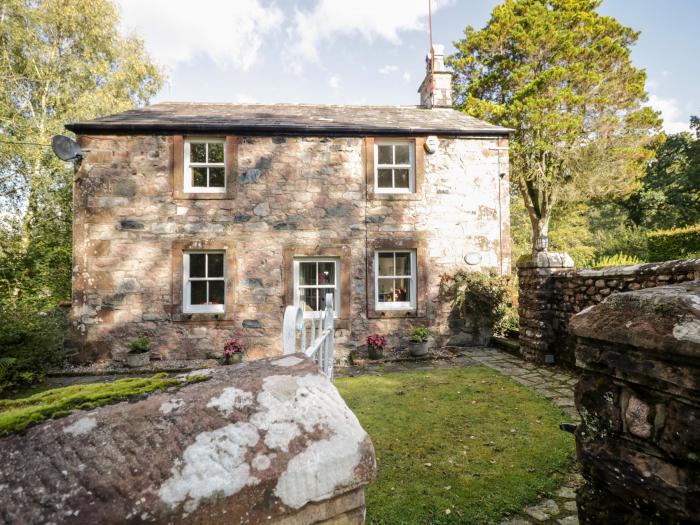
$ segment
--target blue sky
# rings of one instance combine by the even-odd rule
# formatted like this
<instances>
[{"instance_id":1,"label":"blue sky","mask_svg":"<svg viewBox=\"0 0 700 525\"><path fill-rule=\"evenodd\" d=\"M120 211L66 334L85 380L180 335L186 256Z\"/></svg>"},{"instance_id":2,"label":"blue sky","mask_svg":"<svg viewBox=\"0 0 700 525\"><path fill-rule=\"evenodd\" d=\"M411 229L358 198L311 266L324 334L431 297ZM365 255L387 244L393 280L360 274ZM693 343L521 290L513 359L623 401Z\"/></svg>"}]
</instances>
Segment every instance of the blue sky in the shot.
<instances>
[{"instance_id":1,"label":"blue sky","mask_svg":"<svg viewBox=\"0 0 700 525\"><path fill-rule=\"evenodd\" d=\"M141 35L154 59L166 68L170 80L154 100L230 102L292 102L358 104L414 104L418 102L417 88L425 73L424 58L428 45L427 0L196 0L116 0L122 14L122 31ZM700 0L604 0L600 10L642 33L633 53L634 64L647 70L651 106L662 111L667 131L686 130L690 114L700 114L700 69L694 64L700 53L700 40L695 35L700 14ZM461 37L465 26L483 27L497 0L433 0L433 42L444 44L448 53L452 51L452 42Z\"/></svg>"}]
</instances>

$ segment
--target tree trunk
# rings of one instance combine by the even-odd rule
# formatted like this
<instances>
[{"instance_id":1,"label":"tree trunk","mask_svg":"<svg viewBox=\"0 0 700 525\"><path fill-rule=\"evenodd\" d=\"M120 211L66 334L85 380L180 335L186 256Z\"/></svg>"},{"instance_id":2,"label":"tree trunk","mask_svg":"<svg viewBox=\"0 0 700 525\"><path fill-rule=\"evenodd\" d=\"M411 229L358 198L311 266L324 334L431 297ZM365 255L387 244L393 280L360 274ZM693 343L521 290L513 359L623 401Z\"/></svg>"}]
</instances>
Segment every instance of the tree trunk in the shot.
<instances>
[{"instance_id":1,"label":"tree trunk","mask_svg":"<svg viewBox=\"0 0 700 525\"><path fill-rule=\"evenodd\" d=\"M530 218L532 226L532 234L531 241L532 253L535 254L540 251L547 251L548 241L548 231L550 219L550 215L548 214L544 217L540 218L531 214Z\"/></svg>"}]
</instances>

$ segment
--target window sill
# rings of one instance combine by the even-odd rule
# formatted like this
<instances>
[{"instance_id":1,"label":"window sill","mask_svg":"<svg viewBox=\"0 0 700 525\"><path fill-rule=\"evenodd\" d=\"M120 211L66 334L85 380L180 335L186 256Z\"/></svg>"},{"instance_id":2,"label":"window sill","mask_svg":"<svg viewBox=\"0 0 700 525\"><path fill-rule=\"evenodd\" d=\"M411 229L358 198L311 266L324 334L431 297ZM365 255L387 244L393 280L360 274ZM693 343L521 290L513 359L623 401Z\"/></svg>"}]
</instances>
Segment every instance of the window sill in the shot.
<instances>
[{"instance_id":1,"label":"window sill","mask_svg":"<svg viewBox=\"0 0 700 525\"><path fill-rule=\"evenodd\" d=\"M425 313L417 311L416 309L406 310L392 309L394 310L379 310L373 309L369 314L368 318L375 319L390 319L413 318L420 318L425 317Z\"/></svg>"},{"instance_id":2,"label":"window sill","mask_svg":"<svg viewBox=\"0 0 700 525\"><path fill-rule=\"evenodd\" d=\"M211 323L232 322L232 318L227 317L226 313L177 313L172 316L173 322L187 322L200 323L204 322Z\"/></svg>"},{"instance_id":3,"label":"window sill","mask_svg":"<svg viewBox=\"0 0 700 525\"><path fill-rule=\"evenodd\" d=\"M235 198L235 195L230 192L193 192L175 191L173 194L173 200L231 200Z\"/></svg>"},{"instance_id":4,"label":"window sill","mask_svg":"<svg viewBox=\"0 0 700 525\"><path fill-rule=\"evenodd\" d=\"M420 200L422 196L417 193L383 193L371 192L369 195L369 200L372 201L376 200L403 201L413 201Z\"/></svg>"}]
</instances>

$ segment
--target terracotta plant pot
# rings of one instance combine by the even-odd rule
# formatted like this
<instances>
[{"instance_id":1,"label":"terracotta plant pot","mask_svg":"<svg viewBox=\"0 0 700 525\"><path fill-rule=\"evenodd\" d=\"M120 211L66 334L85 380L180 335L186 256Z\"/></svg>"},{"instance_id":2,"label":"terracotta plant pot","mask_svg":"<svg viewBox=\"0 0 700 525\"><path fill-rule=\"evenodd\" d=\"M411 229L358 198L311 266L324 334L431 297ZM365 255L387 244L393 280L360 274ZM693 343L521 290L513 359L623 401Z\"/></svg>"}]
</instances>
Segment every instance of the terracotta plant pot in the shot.
<instances>
[{"instance_id":1,"label":"terracotta plant pot","mask_svg":"<svg viewBox=\"0 0 700 525\"><path fill-rule=\"evenodd\" d=\"M377 347L372 345L368 345L368 355L370 359L374 360L381 359L383 356L383 350L381 347Z\"/></svg>"},{"instance_id":2,"label":"terracotta plant pot","mask_svg":"<svg viewBox=\"0 0 700 525\"><path fill-rule=\"evenodd\" d=\"M416 357L420 357L424 356L428 354L430 344L428 340L420 342L409 341L409 351L412 356Z\"/></svg>"},{"instance_id":3,"label":"terracotta plant pot","mask_svg":"<svg viewBox=\"0 0 700 525\"><path fill-rule=\"evenodd\" d=\"M150 361L150 352L135 353L131 352L127 354L127 366L132 368L149 366Z\"/></svg>"}]
</instances>

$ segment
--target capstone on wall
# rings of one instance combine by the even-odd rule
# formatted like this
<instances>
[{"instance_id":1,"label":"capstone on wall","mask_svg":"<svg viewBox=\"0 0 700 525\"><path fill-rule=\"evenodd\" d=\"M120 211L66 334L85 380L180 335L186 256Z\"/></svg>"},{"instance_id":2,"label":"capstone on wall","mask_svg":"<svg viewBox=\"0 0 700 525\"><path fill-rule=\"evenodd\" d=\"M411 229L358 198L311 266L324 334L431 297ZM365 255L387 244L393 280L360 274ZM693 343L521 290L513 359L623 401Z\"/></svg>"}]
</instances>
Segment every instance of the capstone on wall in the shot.
<instances>
[{"instance_id":1,"label":"capstone on wall","mask_svg":"<svg viewBox=\"0 0 700 525\"><path fill-rule=\"evenodd\" d=\"M414 195L383 197L367 189L367 139L311 137L236 137L235 190L229 200L174 199L174 136L82 136L78 140L87 153L75 178L75 198L72 328L80 359L123 358L131 337L145 334L153 340L155 352L163 358L198 358L220 354L225 340L233 334L243 338L253 358L279 354L283 309L289 301L291 274L290 254L336 254L348 263L346 288L340 291L348 305L336 333L336 355L341 357L375 331L390 336L390 344L398 344L414 324L427 324L446 336L449 307L438 302L439 275L463 266L466 253L479 252L482 262L473 269L510 269L507 140L495 138L441 138L437 153L424 155L424 179ZM233 304L230 316L182 315L180 303L182 247L207 247L224 245L233 253L227 275ZM418 311L414 314L384 315L368 310L372 249L393 245L418 248Z\"/></svg>"},{"instance_id":2,"label":"capstone on wall","mask_svg":"<svg viewBox=\"0 0 700 525\"><path fill-rule=\"evenodd\" d=\"M612 267L597 270L572 268L574 262L564 254L547 254L538 260L529 260L518 263L519 289L520 340L521 352L528 360L543 362L546 355L551 355L557 363L573 367L575 339L569 332L569 321L572 316L616 293L632 291L700 279L700 259L681 260Z\"/></svg>"}]
</instances>

